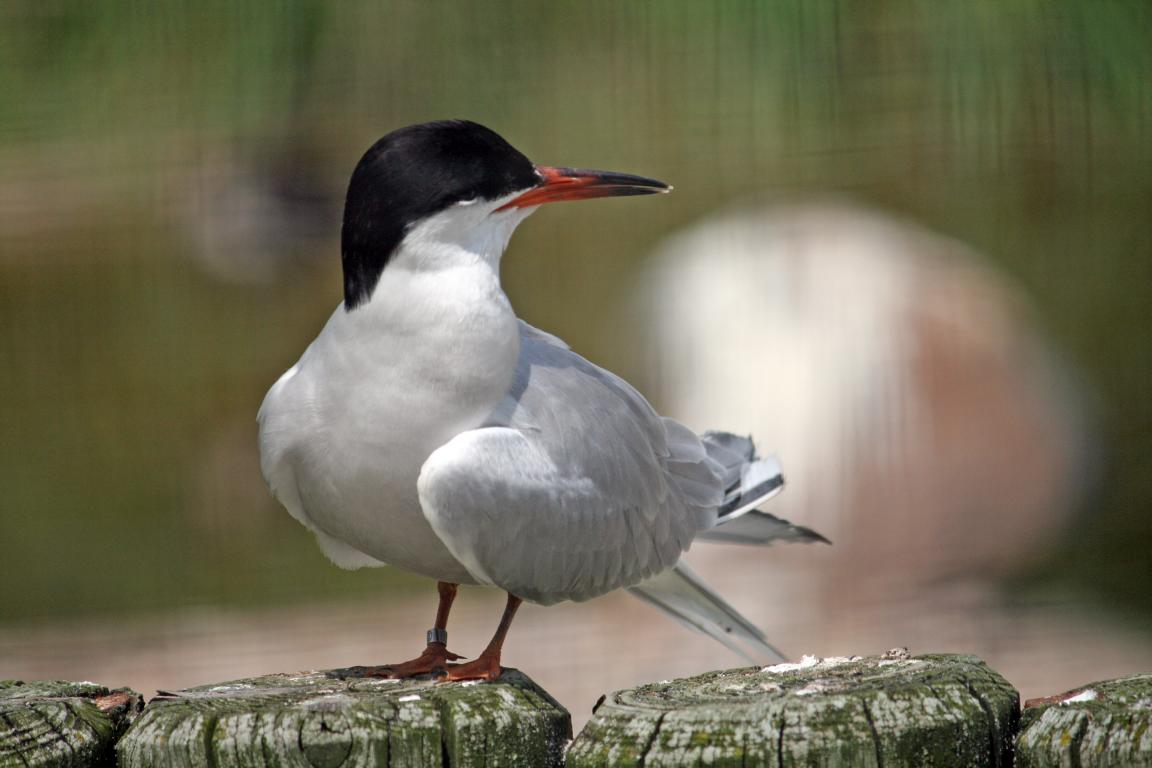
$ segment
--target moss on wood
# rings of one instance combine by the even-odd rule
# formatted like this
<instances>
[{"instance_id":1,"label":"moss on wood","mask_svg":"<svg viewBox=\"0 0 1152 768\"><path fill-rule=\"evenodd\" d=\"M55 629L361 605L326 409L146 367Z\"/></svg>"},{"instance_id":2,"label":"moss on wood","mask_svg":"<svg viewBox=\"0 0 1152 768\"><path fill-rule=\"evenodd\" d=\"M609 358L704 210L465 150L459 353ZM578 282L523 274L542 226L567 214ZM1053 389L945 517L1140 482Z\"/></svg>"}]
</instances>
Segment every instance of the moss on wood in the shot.
<instances>
[{"instance_id":1,"label":"moss on wood","mask_svg":"<svg viewBox=\"0 0 1152 768\"><path fill-rule=\"evenodd\" d=\"M212 765L221 768L253 766L313 766L323 768L464 766L558 766L563 764L562 750L571 735L570 715L554 700L519 671L509 670L495 683L439 683L428 680L397 681L342 677L332 672L271 675L164 694L154 698L117 747L121 768Z\"/></svg>"},{"instance_id":2,"label":"moss on wood","mask_svg":"<svg viewBox=\"0 0 1152 768\"><path fill-rule=\"evenodd\" d=\"M1042 766L1079 766L1086 768L1105 766L1152 766L1152 674L1142 674L1114 680L1094 683L1059 695L1027 702L1022 717L1022 727L1017 742L1017 765L1021 768L1038 768Z\"/></svg>"},{"instance_id":3,"label":"moss on wood","mask_svg":"<svg viewBox=\"0 0 1152 768\"><path fill-rule=\"evenodd\" d=\"M888 766L1010 766L1012 739L1018 719L1019 699L1015 689L977 658L969 656L931 655L909 657L906 653L867 658L808 660L801 664L714 672L687 679L647 685L607 696L569 751L569 768L589 766Z\"/></svg>"},{"instance_id":4,"label":"moss on wood","mask_svg":"<svg viewBox=\"0 0 1152 768\"><path fill-rule=\"evenodd\" d=\"M113 765L113 751L115 743L142 706L141 696L127 689L113 689L87 682L2 680L0 684L0 768L37 768L41 766L76 768Z\"/></svg>"}]
</instances>

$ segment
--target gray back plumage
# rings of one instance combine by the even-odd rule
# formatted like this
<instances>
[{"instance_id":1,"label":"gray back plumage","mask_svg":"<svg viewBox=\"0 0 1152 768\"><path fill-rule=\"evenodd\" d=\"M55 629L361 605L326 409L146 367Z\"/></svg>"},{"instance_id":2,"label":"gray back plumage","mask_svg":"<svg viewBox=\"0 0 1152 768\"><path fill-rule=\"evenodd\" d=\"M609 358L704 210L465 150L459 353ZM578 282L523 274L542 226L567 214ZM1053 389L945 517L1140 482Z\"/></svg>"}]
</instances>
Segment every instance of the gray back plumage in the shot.
<instances>
[{"instance_id":1,"label":"gray back plumage","mask_svg":"<svg viewBox=\"0 0 1152 768\"><path fill-rule=\"evenodd\" d=\"M429 457L421 474L420 495L427 518L449 549L477 578L539 603L586 599L640 581L672 567L700 532L712 526L725 495L722 466L711 457L698 436L682 425L660 417L634 387L579 356L555 338L522 323L520 358L509 395L481 428L463 433ZM503 529L502 537L484 536L477 521Z\"/></svg>"}]
</instances>

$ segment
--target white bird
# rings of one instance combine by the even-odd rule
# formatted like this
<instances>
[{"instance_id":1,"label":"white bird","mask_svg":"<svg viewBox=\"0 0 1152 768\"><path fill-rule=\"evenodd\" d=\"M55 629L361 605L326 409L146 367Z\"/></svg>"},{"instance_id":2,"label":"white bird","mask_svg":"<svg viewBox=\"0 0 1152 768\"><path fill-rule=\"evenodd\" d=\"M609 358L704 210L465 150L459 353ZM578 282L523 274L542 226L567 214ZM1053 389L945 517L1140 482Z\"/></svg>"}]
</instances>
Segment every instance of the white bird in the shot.
<instances>
[{"instance_id":1,"label":"white bird","mask_svg":"<svg viewBox=\"0 0 1152 768\"><path fill-rule=\"evenodd\" d=\"M439 581L440 606L424 652L411 662L367 668L364 673L394 677L433 673L452 679L492 679L500 675L500 647L519 603L585 600L625 586L694 627L730 644L738 637L769 657L780 658L761 633L677 562L691 544L725 522L729 541L820 540L817 534L754 509L784 484L774 459L757 459L750 439L724 433L698 434L656 412L632 386L574 353L559 339L518 320L499 280L500 259L516 226L544 202L667 192L665 183L629 174L536 166L494 132L467 120L414 125L388 134L371 147L356 166L347 192L342 237L344 300L300 360L272 386L259 412L261 465L266 482L289 513L314 533L323 552L342 568L393 565ZM446 619L459 584L495 585L508 593L506 610L491 643L477 659L461 665L447 648Z\"/></svg>"}]
</instances>

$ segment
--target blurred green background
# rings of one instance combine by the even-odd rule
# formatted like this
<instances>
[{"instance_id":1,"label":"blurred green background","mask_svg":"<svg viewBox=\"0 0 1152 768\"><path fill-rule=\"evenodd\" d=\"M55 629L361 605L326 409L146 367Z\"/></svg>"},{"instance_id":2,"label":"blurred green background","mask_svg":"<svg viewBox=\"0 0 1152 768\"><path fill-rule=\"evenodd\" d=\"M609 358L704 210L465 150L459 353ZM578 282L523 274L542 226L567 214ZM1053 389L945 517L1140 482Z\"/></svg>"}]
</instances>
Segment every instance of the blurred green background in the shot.
<instances>
[{"instance_id":1,"label":"blurred green background","mask_svg":"<svg viewBox=\"0 0 1152 768\"><path fill-rule=\"evenodd\" d=\"M488 124L538 162L628 170L669 180L676 194L637 208L590 204L542 212L521 228L505 261L505 284L521 316L562 336L590 358L646 386L628 328L640 259L661 237L734 199L835 193L907 215L985 252L1029 293L1046 327L1100 401L1098 426L1105 451L1100 482L1061 548L1016 585L1088 593L1152 619L1152 397L1152 4L1145 2L1018 2L460 2L14 2L0 12L0 621L157 611L188 606L262 604L411 589L420 583L391 570L345 573L326 563L308 534L269 499L258 473L254 417L264 391L296 358L339 301L339 208L345 181L364 148L389 129L429 119L461 116Z\"/></svg>"}]
</instances>

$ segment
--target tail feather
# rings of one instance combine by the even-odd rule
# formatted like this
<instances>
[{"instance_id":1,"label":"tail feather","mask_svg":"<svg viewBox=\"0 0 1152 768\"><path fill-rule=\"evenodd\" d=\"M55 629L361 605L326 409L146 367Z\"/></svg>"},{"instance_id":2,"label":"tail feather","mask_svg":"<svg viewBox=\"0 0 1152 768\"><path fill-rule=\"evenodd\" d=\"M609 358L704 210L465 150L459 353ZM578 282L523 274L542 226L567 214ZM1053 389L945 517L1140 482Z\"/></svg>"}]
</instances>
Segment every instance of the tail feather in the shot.
<instances>
[{"instance_id":1,"label":"tail feather","mask_svg":"<svg viewBox=\"0 0 1152 768\"><path fill-rule=\"evenodd\" d=\"M670 462L683 490L696 492L701 501L720 501L708 505L706 518L701 521L705 528L696 536L703 540L764 545L776 541L810 542L827 540L816 532L756 509L783 489L784 479L779 462L774 457L758 458L751 438L723 432L706 432L697 439L678 423L666 420L672 458ZM751 662L786 660L782 653L769 643L762 632L702 581L685 563L679 562L672 568L628 589L634 595L654 605L688 627L711 637ZM723 493L705 498L696 486L708 487L707 483L693 483L703 471L722 479Z\"/></svg>"},{"instance_id":2,"label":"tail feather","mask_svg":"<svg viewBox=\"0 0 1152 768\"><path fill-rule=\"evenodd\" d=\"M717 524L740 515L766 501L783 488L784 478L778 461L773 457L761 458L757 456L751 437L716 431L707 431L699 439L712 466L719 472L724 490L724 498L717 511Z\"/></svg>"},{"instance_id":3,"label":"tail feather","mask_svg":"<svg viewBox=\"0 0 1152 768\"><path fill-rule=\"evenodd\" d=\"M712 637L752 663L770 660L777 662L786 661L785 657L769 643L762 632L702 581L685 563L679 562L674 567L628 589L636 596L656 606L690 628ZM748 652L749 647L761 658L757 658Z\"/></svg>"},{"instance_id":4,"label":"tail feather","mask_svg":"<svg viewBox=\"0 0 1152 768\"><path fill-rule=\"evenodd\" d=\"M756 509L784 489L785 481L779 462L774 456L757 457L752 439L722 432L707 432L700 438L709 457L721 467L726 495L717 510L714 526L698 534L699 540L719 542L765 545L778 541L808 543L817 542L830 543L824 536L810 529Z\"/></svg>"},{"instance_id":5,"label":"tail feather","mask_svg":"<svg viewBox=\"0 0 1152 768\"><path fill-rule=\"evenodd\" d=\"M709 542L757 545L769 545L776 542L795 543L831 543L827 538L812 529L794 524L786 520L760 510L752 509L741 515L730 518L713 528L697 534L697 540Z\"/></svg>"},{"instance_id":6,"label":"tail feather","mask_svg":"<svg viewBox=\"0 0 1152 768\"><path fill-rule=\"evenodd\" d=\"M757 458L753 442L750 437L736 435L731 433L715 431L708 431L698 437L708 456L719 465L724 489L729 492L738 487L742 477L743 468Z\"/></svg>"},{"instance_id":7,"label":"tail feather","mask_svg":"<svg viewBox=\"0 0 1152 768\"><path fill-rule=\"evenodd\" d=\"M728 491L723 502L717 511L716 525L720 525L743 515L769 500L783 489L785 481L779 462L773 456L760 459L756 459L742 466L739 484Z\"/></svg>"}]
</instances>

